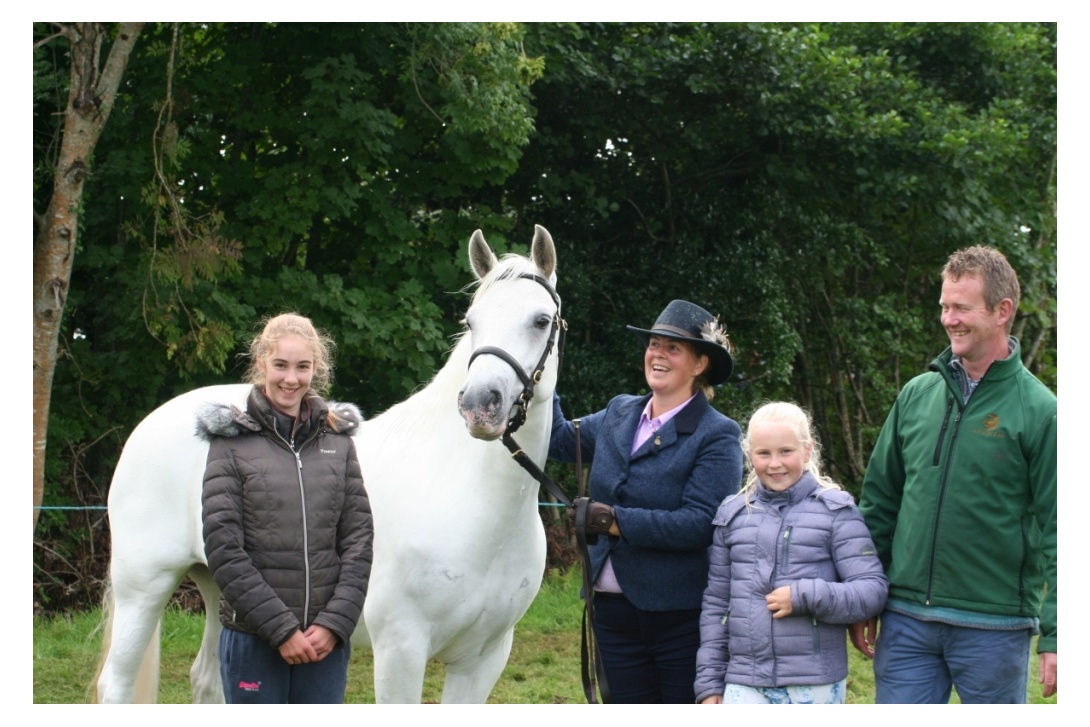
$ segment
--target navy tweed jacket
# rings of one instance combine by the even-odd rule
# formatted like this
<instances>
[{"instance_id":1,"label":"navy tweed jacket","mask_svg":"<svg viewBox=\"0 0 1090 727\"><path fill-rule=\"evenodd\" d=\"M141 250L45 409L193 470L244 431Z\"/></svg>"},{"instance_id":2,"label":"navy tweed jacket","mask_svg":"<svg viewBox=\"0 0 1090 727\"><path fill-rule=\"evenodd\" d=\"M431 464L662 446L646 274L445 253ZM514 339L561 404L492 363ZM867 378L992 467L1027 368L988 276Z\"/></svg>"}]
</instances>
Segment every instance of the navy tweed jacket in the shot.
<instances>
[{"instance_id":1,"label":"navy tweed jacket","mask_svg":"<svg viewBox=\"0 0 1090 727\"><path fill-rule=\"evenodd\" d=\"M600 537L591 550L592 569L596 580L607 557L611 555L614 572L626 597L638 608L649 611L700 609L708 575L708 552L714 529L711 522L722 500L738 491L742 475L741 431L737 423L711 407L702 391L634 453L630 453L639 418L650 396L621 395L611 400L605 409L581 418L580 434L583 462L592 464L587 494L594 500L614 506L621 537ZM554 412L549 457L567 462L575 462L574 426L563 417L559 396L554 394Z\"/></svg>"}]
</instances>

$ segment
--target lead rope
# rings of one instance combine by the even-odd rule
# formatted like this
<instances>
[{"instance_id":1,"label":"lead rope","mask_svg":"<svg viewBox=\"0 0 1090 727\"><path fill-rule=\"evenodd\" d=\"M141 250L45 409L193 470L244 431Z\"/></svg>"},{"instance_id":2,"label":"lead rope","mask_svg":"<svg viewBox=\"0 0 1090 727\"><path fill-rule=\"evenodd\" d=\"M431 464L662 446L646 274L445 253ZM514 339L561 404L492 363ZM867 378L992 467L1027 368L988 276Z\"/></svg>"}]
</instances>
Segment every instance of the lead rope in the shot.
<instances>
[{"instance_id":1,"label":"lead rope","mask_svg":"<svg viewBox=\"0 0 1090 727\"><path fill-rule=\"evenodd\" d=\"M585 488L581 458L579 419L573 420L576 437L576 466L579 496L574 504L552 479L547 476L519 446L507 430L500 439L511 453L516 462L525 470L559 502L575 511L574 521L577 545L580 555L583 574L583 589L584 610L582 622L581 661L581 671L585 696L590 704L599 703L596 691L601 693L601 703L608 704L611 700L597 644L593 634L594 613L592 573L588 545L586 539L586 509L587 500L584 496Z\"/></svg>"},{"instance_id":2,"label":"lead rope","mask_svg":"<svg viewBox=\"0 0 1090 727\"><path fill-rule=\"evenodd\" d=\"M581 656L581 673L585 695L589 704L598 704L597 691L601 693L601 703L608 704L611 700L605 673L597 643L594 635L593 578L588 546L586 542L586 508L584 471L582 466L580 432L580 419L571 420L574 427L576 447L576 474L578 486L578 497L583 507L576 507L576 538L582 562L584 605L582 623Z\"/></svg>"}]
</instances>

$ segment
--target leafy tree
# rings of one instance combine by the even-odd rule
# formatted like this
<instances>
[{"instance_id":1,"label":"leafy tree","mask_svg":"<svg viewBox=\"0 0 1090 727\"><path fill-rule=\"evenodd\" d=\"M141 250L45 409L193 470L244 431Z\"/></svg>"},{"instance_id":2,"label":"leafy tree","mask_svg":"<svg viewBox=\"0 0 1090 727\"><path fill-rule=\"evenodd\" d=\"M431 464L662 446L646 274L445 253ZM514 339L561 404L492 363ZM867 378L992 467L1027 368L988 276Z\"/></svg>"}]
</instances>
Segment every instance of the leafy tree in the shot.
<instances>
[{"instance_id":1,"label":"leafy tree","mask_svg":"<svg viewBox=\"0 0 1090 727\"><path fill-rule=\"evenodd\" d=\"M527 44L545 57L546 77L534 87L538 133L505 193L520 215L545 222L563 246L563 290L573 333L561 390L573 415L600 407L613 393L643 389L638 345L622 324L649 324L668 299L688 297L721 314L738 348L737 378L716 397L724 411L742 420L761 398L793 398L814 411L834 473L851 488L860 483L873 440L900 386L945 345L937 320L938 271L952 249L980 242L995 244L1012 258L1029 290L1018 325L1037 374L1055 387L1055 240L1054 227L1055 107L1055 25L1044 24L535 24Z\"/></svg>"},{"instance_id":2,"label":"leafy tree","mask_svg":"<svg viewBox=\"0 0 1090 727\"><path fill-rule=\"evenodd\" d=\"M497 202L480 193L515 169L532 127L529 86L540 75L541 63L522 53L520 25L498 23L420 24L222 24L149 25L134 53L113 114L96 152L95 174L87 181L80 250L76 257L54 393L47 481L53 504L101 503L121 445L136 422L164 400L196 386L240 379L238 358L260 318L293 308L332 332L340 347L334 395L376 412L403 398L438 368L465 304L459 290L470 280L464 249L474 227L487 228L495 245L514 224ZM57 557L39 567L44 579L87 556L83 543L50 544ZM43 58L35 75L43 87L54 81L66 58ZM43 94L36 129L45 128L54 95ZM57 514L43 538L70 534Z\"/></svg>"}]
</instances>

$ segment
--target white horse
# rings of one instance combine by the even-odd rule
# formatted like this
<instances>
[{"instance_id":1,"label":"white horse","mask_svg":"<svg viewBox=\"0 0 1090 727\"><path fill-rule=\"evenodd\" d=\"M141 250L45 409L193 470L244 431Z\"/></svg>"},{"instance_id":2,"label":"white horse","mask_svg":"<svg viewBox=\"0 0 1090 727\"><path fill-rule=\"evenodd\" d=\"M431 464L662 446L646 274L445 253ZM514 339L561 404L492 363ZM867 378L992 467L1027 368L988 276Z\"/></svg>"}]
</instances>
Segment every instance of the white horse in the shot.
<instances>
[{"instance_id":1,"label":"white horse","mask_svg":"<svg viewBox=\"0 0 1090 727\"><path fill-rule=\"evenodd\" d=\"M547 457L559 344L553 346L563 324L555 291L556 250L548 231L536 225L530 258L510 255L498 260L478 229L470 239L469 257L479 285L466 316L466 328L444 366L426 388L358 428L355 440L374 517L374 560L362 621L352 638L353 645L373 647L376 700L380 703L419 703L426 665L434 657L447 665L443 702L484 703L507 663L515 626L538 593L545 565L545 538L538 512L538 484L497 441L521 406L527 416L517 435L524 451L541 467ZM223 702L218 656L220 591L208 571L202 536L201 493L208 443L194 435L196 412L207 402L231 403L244 409L249 384L206 387L177 397L155 410L134 429L120 457L108 498L112 548L102 656L96 682L99 702L156 701L158 684L159 623L166 604L186 574L197 584L205 603L206 621L200 650L190 672L194 702Z\"/></svg>"}]
</instances>

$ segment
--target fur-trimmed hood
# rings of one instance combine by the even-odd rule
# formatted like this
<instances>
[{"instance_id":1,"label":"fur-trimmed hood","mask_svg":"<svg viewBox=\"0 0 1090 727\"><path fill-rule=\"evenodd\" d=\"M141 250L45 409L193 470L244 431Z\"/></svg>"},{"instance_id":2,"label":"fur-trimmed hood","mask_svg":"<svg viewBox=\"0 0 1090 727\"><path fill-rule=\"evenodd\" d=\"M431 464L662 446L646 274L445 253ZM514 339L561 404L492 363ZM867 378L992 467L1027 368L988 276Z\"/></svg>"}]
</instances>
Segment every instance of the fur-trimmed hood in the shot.
<instances>
[{"instance_id":1,"label":"fur-trimmed hood","mask_svg":"<svg viewBox=\"0 0 1090 727\"><path fill-rule=\"evenodd\" d=\"M266 428L258 418L234 405L219 403L207 403L197 411L195 426L195 435L208 442L215 437L235 437L248 432L259 432ZM320 417L328 430L337 433L352 433L359 425L363 418L361 411L355 404L344 402L326 401L314 392L308 392L307 400L315 417ZM249 404L261 406L265 403L255 388L249 398Z\"/></svg>"}]
</instances>

